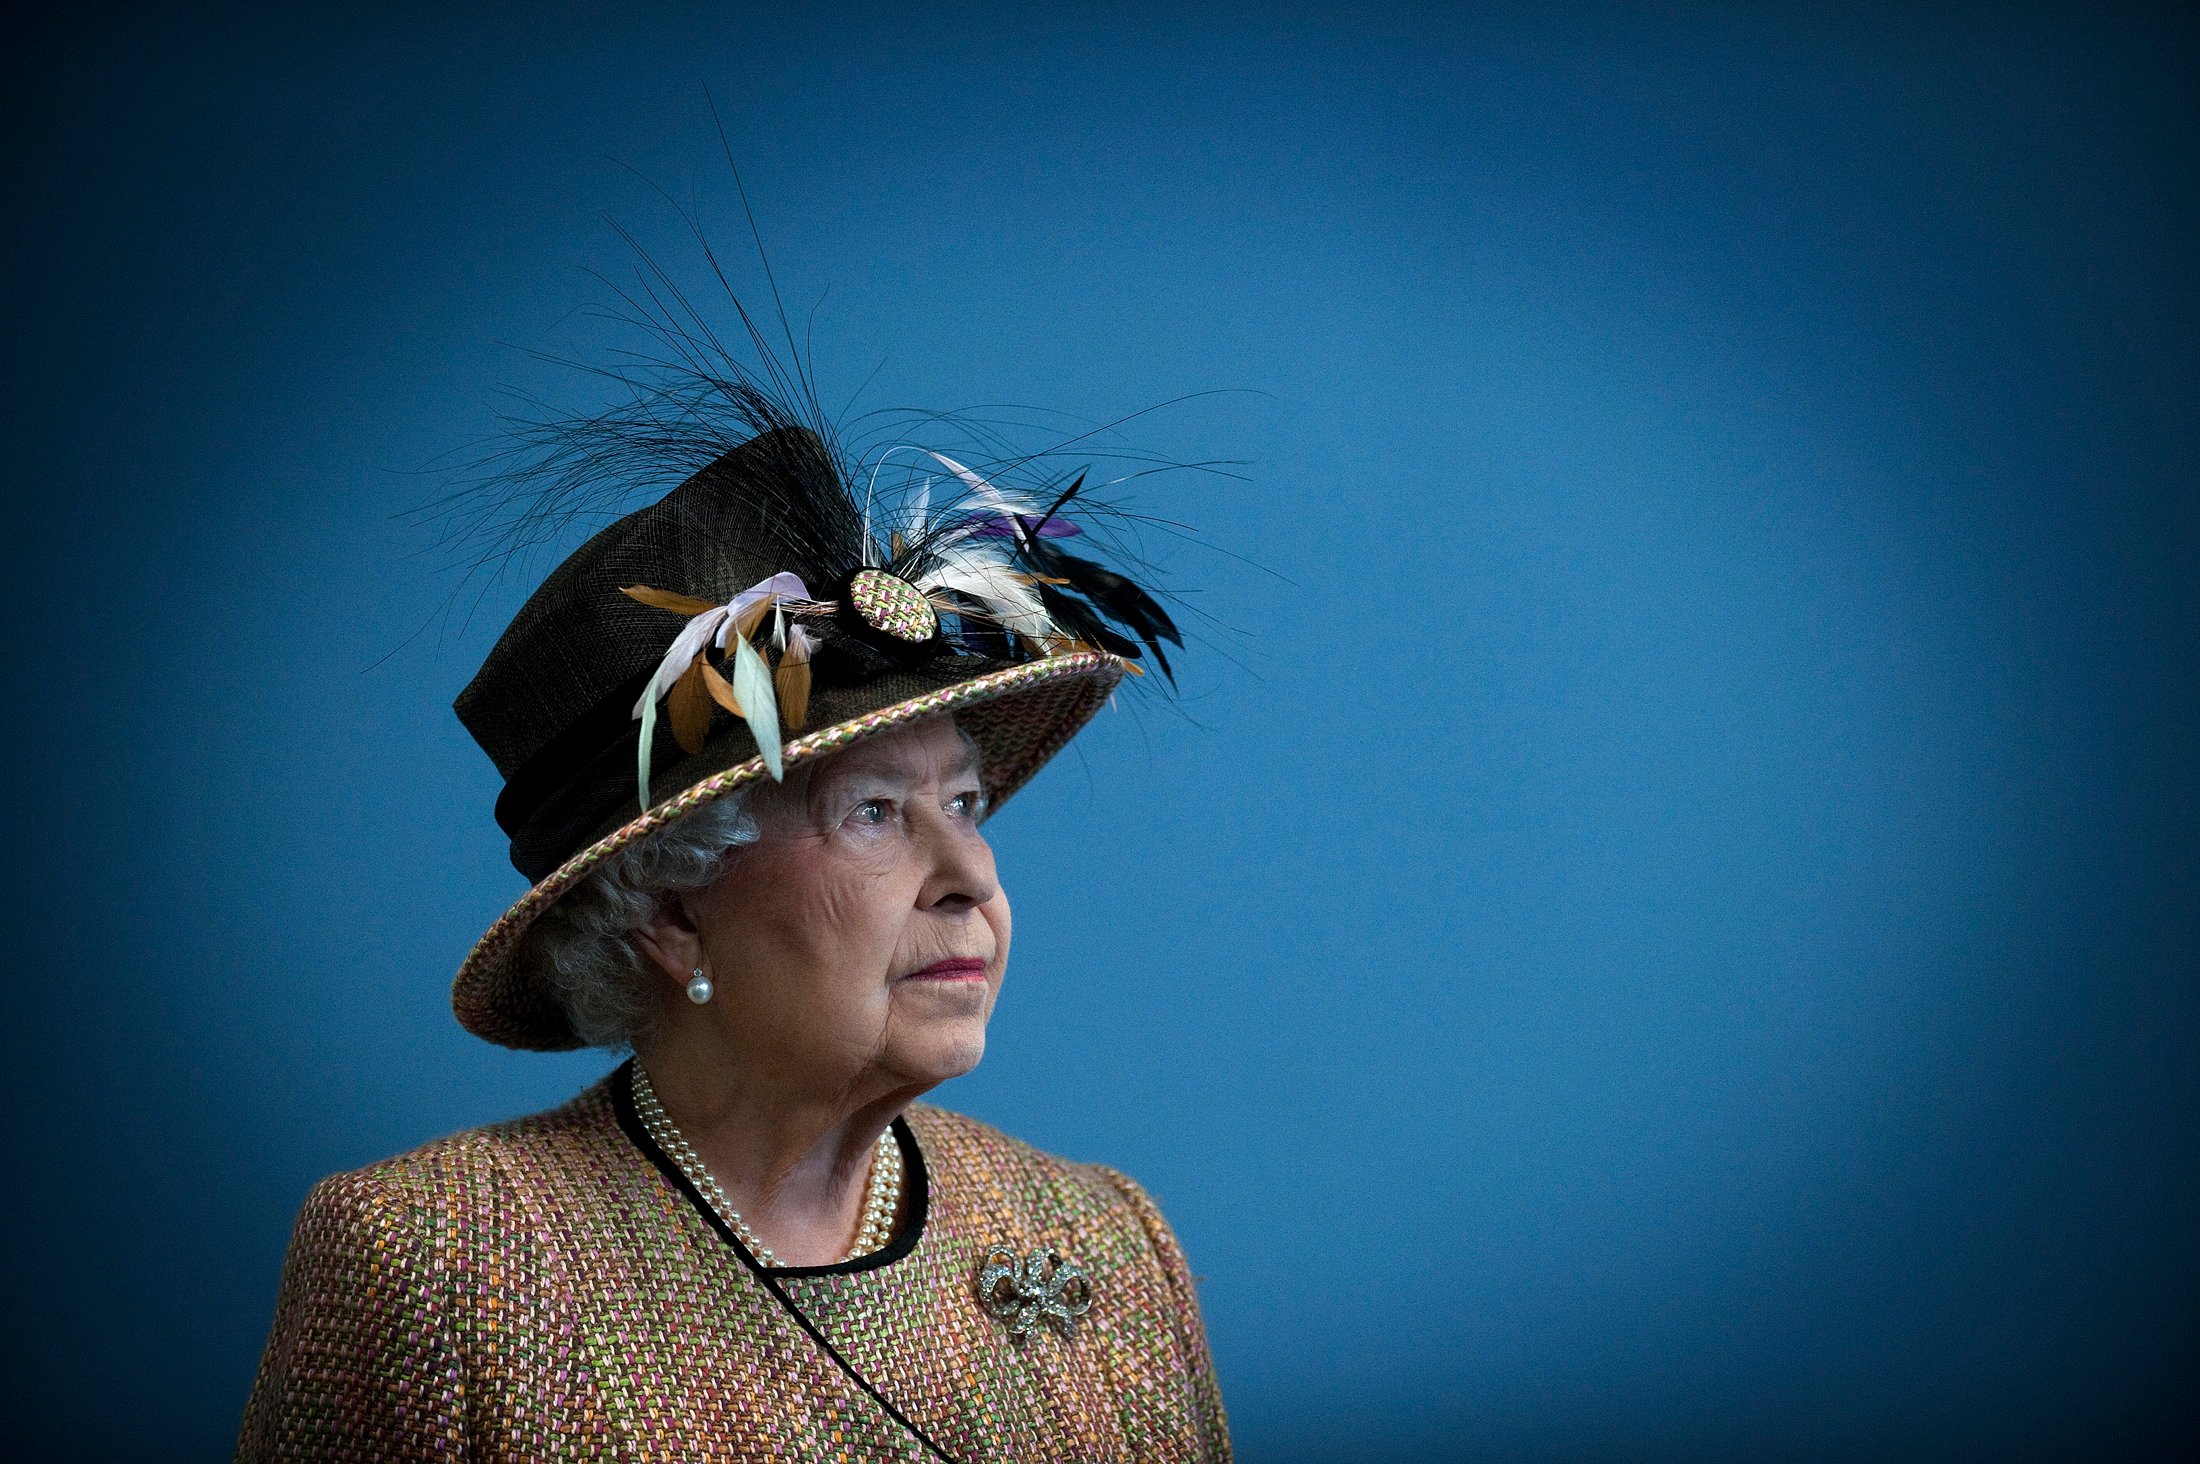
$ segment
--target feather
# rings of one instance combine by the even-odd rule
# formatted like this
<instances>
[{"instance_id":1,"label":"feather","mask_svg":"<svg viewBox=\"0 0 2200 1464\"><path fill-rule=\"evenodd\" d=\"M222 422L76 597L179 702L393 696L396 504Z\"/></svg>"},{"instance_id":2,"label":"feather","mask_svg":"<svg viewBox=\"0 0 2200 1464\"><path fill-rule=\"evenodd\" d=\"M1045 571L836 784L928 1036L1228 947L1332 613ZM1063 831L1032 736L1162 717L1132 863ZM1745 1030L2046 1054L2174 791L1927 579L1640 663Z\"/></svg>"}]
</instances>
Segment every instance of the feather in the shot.
<instances>
[{"instance_id":1,"label":"feather","mask_svg":"<svg viewBox=\"0 0 2200 1464\"><path fill-rule=\"evenodd\" d=\"M957 592L975 601L1006 628L1019 635L1039 640L1056 629L1028 577L1007 559L965 543L947 545L934 551L932 567L921 576L923 588Z\"/></svg>"},{"instance_id":2,"label":"feather","mask_svg":"<svg viewBox=\"0 0 2200 1464\"><path fill-rule=\"evenodd\" d=\"M774 603L776 596L767 593L734 615L734 633L741 641L748 641L753 637L764 616Z\"/></svg>"},{"instance_id":3,"label":"feather","mask_svg":"<svg viewBox=\"0 0 2200 1464\"><path fill-rule=\"evenodd\" d=\"M774 677L779 713L788 732L799 732L805 727L812 676L810 662L811 638L803 628L797 626L792 629Z\"/></svg>"},{"instance_id":4,"label":"feather","mask_svg":"<svg viewBox=\"0 0 2200 1464\"><path fill-rule=\"evenodd\" d=\"M1025 543L1032 543L1041 538L1077 536L1082 531L1074 524L1056 516L1083 490L1084 474L1080 473L1043 513L1036 516L1015 515L1003 523L978 531L981 536L994 536L1005 532Z\"/></svg>"},{"instance_id":5,"label":"feather","mask_svg":"<svg viewBox=\"0 0 2200 1464\"><path fill-rule=\"evenodd\" d=\"M912 505L905 516L905 526L912 542L922 543L927 536L932 478L928 475L924 480Z\"/></svg>"},{"instance_id":6,"label":"feather","mask_svg":"<svg viewBox=\"0 0 2200 1464\"><path fill-rule=\"evenodd\" d=\"M640 807L646 813L649 807L649 786L651 766L651 754L657 717L657 700L653 697L645 701L640 714L638 765L637 777Z\"/></svg>"},{"instance_id":7,"label":"feather","mask_svg":"<svg viewBox=\"0 0 2200 1464\"><path fill-rule=\"evenodd\" d=\"M1034 587L1052 620L1064 629L1119 656L1136 660L1141 654L1139 646L1110 627L1093 607L1065 592L1045 583Z\"/></svg>"},{"instance_id":8,"label":"feather","mask_svg":"<svg viewBox=\"0 0 2200 1464\"><path fill-rule=\"evenodd\" d=\"M740 638L751 637L765 610L772 608L778 599L810 602L810 593L801 576L782 571L769 576L741 592L724 609L741 625ZM733 626L721 622L712 643L726 649Z\"/></svg>"},{"instance_id":9,"label":"feather","mask_svg":"<svg viewBox=\"0 0 2200 1464\"><path fill-rule=\"evenodd\" d=\"M691 755L701 751L708 733L712 704L701 673L708 662L699 654L665 696L665 706L676 741L683 751Z\"/></svg>"},{"instance_id":10,"label":"feather","mask_svg":"<svg viewBox=\"0 0 2200 1464\"><path fill-rule=\"evenodd\" d=\"M1066 585L1105 615L1138 636L1152 654L1165 677L1174 685L1173 670L1160 643L1164 640L1181 647L1181 635L1167 613L1149 593L1128 578L1097 563L1062 552L1033 538L1025 540L1023 557L1040 571L1044 583Z\"/></svg>"},{"instance_id":11,"label":"feather","mask_svg":"<svg viewBox=\"0 0 2200 1464\"><path fill-rule=\"evenodd\" d=\"M730 614L725 606L712 606L692 617L678 632L638 699L632 714L642 722L637 753L638 794L643 811L647 811L658 702L702 655Z\"/></svg>"},{"instance_id":12,"label":"feather","mask_svg":"<svg viewBox=\"0 0 2200 1464\"><path fill-rule=\"evenodd\" d=\"M971 495L990 510L992 515L1013 520L1030 509L1030 505L1020 497L1004 492L967 467L938 453L927 453L948 468L968 489ZM940 541L950 541L973 534L982 526L992 521L990 516L968 515L945 529L936 537Z\"/></svg>"},{"instance_id":13,"label":"feather","mask_svg":"<svg viewBox=\"0 0 2200 1464\"><path fill-rule=\"evenodd\" d=\"M772 676L761 655L745 638L738 638L733 645L731 688L745 710L745 717L771 777L776 781L783 780L781 738Z\"/></svg>"},{"instance_id":14,"label":"feather","mask_svg":"<svg viewBox=\"0 0 2200 1464\"><path fill-rule=\"evenodd\" d=\"M975 526L968 528L968 536L973 538L1016 539L1027 534L1045 538L1071 537L1082 534L1082 529L1072 521L1059 517L1037 518L1029 514L1004 517L984 517L973 520Z\"/></svg>"},{"instance_id":15,"label":"feather","mask_svg":"<svg viewBox=\"0 0 2200 1464\"><path fill-rule=\"evenodd\" d=\"M629 586L622 589L622 593L646 605L691 617L717 608L715 602L646 586Z\"/></svg>"},{"instance_id":16,"label":"feather","mask_svg":"<svg viewBox=\"0 0 2200 1464\"><path fill-rule=\"evenodd\" d=\"M1146 591L1125 576L1087 560L1056 552L1050 554L1050 567L1063 571L1059 577L1120 623L1145 636L1157 637L1182 647L1180 633L1161 606Z\"/></svg>"},{"instance_id":17,"label":"feather","mask_svg":"<svg viewBox=\"0 0 2200 1464\"><path fill-rule=\"evenodd\" d=\"M731 685L720 671L705 661L699 661L702 681L713 700L733 715L746 720L742 706Z\"/></svg>"},{"instance_id":18,"label":"feather","mask_svg":"<svg viewBox=\"0 0 2200 1464\"><path fill-rule=\"evenodd\" d=\"M716 691L704 677L689 679L697 663L705 662L708 648L714 644L748 648L748 637L781 595L808 601L809 591L800 576L782 570L741 592L723 606L645 587L631 587L625 592L644 603L677 610L691 604L701 605L675 636L634 707L633 715L642 723L637 753L638 792L643 810L647 812L658 702L683 682L689 682L675 715L674 730L681 747L693 753L707 734L708 704L702 693ZM766 757L777 771L778 747L774 720L774 740ZM769 717L770 680L767 673L761 678L767 700L764 712ZM735 700L755 706L754 696L741 696ZM700 732L695 720L701 712Z\"/></svg>"},{"instance_id":19,"label":"feather","mask_svg":"<svg viewBox=\"0 0 2200 1464\"><path fill-rule=\"evenodd\" d=\"M989 499L998 499L998 491L986 480L969 468L937 452L926 453L943 465L977 495Z\"/></svg>"}]
</instances>

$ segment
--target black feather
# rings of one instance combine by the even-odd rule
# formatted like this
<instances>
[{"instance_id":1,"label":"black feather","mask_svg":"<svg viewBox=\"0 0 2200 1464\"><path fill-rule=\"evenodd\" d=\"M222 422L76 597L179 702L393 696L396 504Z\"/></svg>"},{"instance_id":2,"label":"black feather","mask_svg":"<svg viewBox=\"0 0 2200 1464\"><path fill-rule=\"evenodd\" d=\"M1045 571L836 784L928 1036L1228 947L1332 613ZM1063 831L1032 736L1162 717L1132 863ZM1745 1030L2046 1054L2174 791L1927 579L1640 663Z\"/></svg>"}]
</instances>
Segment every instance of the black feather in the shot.
<instances>
[{"instance_id":1,"label":"black feather","mask_svg":"<svg viewBox=\"0 0 2200 1464\"><path fill-rule=\"evenodd\" d=\"M1055 623L1082 640L1130 660L1142 657L1138 645L1112 629L1093 607L1054 586L1042 583L1034 587L1048 613Z\"/></svg>"},{"instance_id":2,"label":"black feather","mask_svg":"<svg viewBox=\"0 0 2200 1464\"><path fill-rule=\"evenodd\" d=\"M1160 646L1164 640L1182 647L1180 635L1172 620L1153 597L1135 582L1092 561L1057 550L1032 534L1024 542L1024 559L1035 573L1063 581L1100 613L1130 630L1144 643L1169 683L1174 686L1173 670ZM1052 590L1058 600L1083 607L1081 603L1054 586L1042 586L1042 591ZM1045 600L1051 610L1054 600Z\"/></svg>"},{"instance_id":3,"label":"black feather","mask_svg":"<svg viewBox=\"0 0 2200 1464\"><path fill-rule=\"evenodd\" d=\"M1148 592L1127 577L1091 561L1055 551L1050 556L1054 576L1068 580L1071 586L1112 618L1140 634L1142 638L1161 638L1181 647L1181 637L1172 620Z\"/></svg>"}]
</instances>

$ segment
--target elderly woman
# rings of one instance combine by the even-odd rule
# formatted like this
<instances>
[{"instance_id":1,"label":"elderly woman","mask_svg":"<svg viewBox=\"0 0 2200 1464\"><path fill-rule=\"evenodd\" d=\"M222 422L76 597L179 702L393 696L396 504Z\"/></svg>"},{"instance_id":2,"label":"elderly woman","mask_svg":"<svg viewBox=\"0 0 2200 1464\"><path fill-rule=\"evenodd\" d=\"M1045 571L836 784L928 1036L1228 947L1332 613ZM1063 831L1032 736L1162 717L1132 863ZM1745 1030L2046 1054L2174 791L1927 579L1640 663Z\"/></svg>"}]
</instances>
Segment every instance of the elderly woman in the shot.
<instances>
[{"instance_id":1,"label":"elderly woman","mask_svg":"<svg viewBox=\"0 0 2200 1464\"><path fill-rule=\"evenodd\" d=\"M469 1031L514 1048L631 1047L633 1058L561 1109L451 1138L315 1186L299 1219L239 1452L244 1459L1223 1459L1230 1451L1187 1262L1152 1200L1115 1170L1062 1161L918 1098L977 1063L1010 956L1010 906L980 824L1103 704L1131 661L1175 635L1164 613L1131 582L1065 550L1076 489L1026 500L941 457L938 477L961 497L935 509L930 485L895 515L856 495L827 437L746 396L747 440L725 442L674 492L597 533L535 592L457 703L460 716L506 777L496 813L533 888L484 937L457 974L453 1006Z\"/></svg>"}]
</instances>

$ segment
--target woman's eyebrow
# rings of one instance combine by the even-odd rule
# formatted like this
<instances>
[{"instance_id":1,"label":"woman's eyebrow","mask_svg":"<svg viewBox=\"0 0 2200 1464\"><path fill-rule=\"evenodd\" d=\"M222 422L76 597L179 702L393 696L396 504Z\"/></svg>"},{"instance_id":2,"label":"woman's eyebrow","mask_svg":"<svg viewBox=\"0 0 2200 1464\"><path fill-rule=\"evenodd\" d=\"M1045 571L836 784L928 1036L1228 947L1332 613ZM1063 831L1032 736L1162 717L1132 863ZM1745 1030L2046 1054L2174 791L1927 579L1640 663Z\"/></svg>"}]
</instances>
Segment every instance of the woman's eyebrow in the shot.
<instances>
[{"instance_id":1,"label":"woman's eyebrow","mask_svg":"<svg viewBox=\"0 0 2200 1464\"><path fill-rule=\"evenodd\" d=\"M844 797L856 792L878 791L896 793L907 790L920 780L915 769L898 764L857 764L828 769L813 786L815 792L827 797Z\"/></svg>"},{"instance_id":2,"label":"woman's eyebrow","mask_svg":"<svg viewBox=\"0 0 2200 1464\"><path fill-rule=\"evenodd\" d=\"M898 778L888 771L874 768L852 768L837 771L819 781L814 791L829 799L849 796L856 793L877 791L894 792L906 787L910 780L904 777Z\"/></svg>"},{"instance_id":3,"label":"woman's eyebrow","mask_svg":"<svg viewBox=\"0 0 2200 1464\"><path fill-rule=\"evenodd\" d=\"M821 771L812 788L819 793L844 795L855 788L866 786L892 791L905 790L922 782L922 771L914 761L895 760L891 762L831 766ZM983 761L978 749L965 747L942 768L943 783L982 777Z\"/></svg>"}]
</instances>

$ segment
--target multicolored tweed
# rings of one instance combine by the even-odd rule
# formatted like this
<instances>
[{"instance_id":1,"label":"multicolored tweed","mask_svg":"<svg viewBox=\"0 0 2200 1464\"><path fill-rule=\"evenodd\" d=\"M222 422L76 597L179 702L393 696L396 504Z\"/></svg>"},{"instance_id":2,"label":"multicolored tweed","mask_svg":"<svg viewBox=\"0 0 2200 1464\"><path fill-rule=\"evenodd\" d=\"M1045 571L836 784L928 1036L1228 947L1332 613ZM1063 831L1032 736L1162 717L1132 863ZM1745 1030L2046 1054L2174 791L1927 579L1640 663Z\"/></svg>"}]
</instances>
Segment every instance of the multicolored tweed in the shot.
<instances>
[{"instance_id":1,"label":"multicolored tweed","mask_svg":"<svg viewBox=\"0 0 2200 1464\"><path fill-rule=\"evenodd\" d=\"M917 1460L932 1457L786 1313L724 1233L679 1185L633 1119L623 1069L557 1111L459 1135L315 1186L297 1223L267 1352L243 1423L240 1460ZM965 1117L918 1104L900 1129L912 1192L904 1232L885 1252L844 1266L772 1273L821 1334L936 1443L957 1460L1228 1460L1225 1420L1185 1259L1165 1221L1136 1183L1109 1169L1060 1161ZM1051 1245L1091 1275L1093 1302L1071 1338L1043 1325L1020 1343L980 1303L976 1283L988 1247Z\"/></svg>"}]
</instances>

